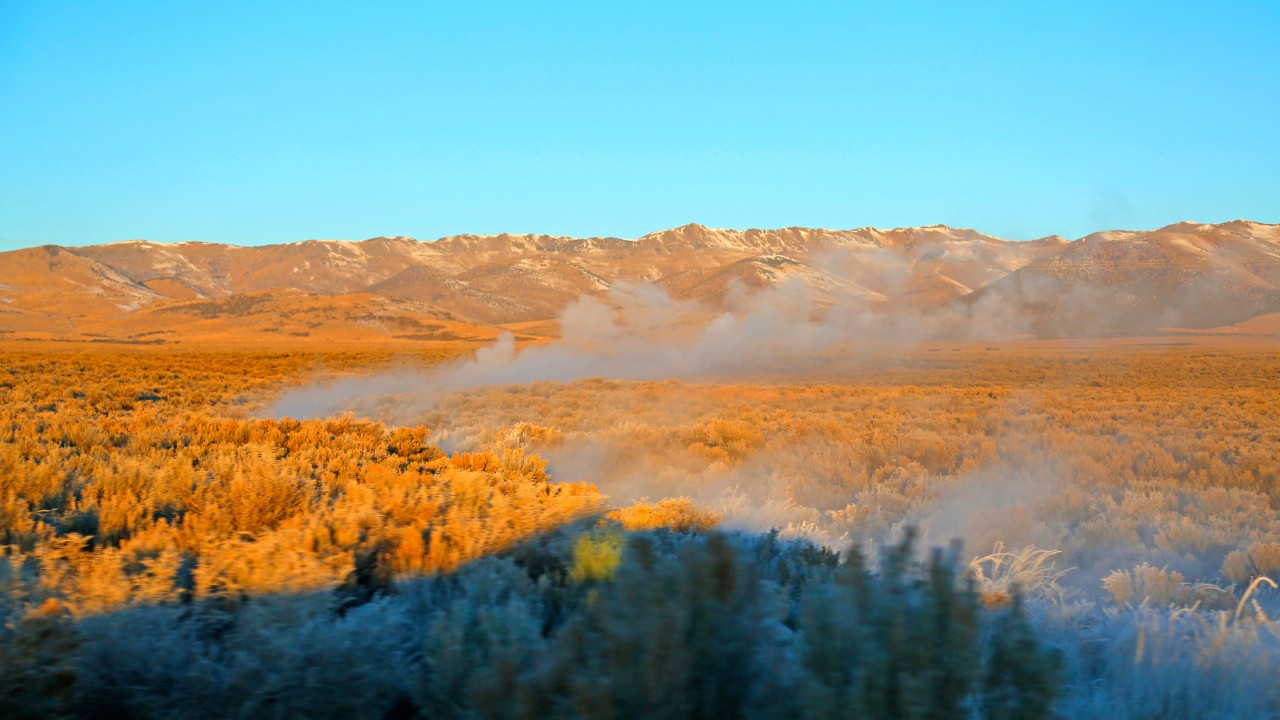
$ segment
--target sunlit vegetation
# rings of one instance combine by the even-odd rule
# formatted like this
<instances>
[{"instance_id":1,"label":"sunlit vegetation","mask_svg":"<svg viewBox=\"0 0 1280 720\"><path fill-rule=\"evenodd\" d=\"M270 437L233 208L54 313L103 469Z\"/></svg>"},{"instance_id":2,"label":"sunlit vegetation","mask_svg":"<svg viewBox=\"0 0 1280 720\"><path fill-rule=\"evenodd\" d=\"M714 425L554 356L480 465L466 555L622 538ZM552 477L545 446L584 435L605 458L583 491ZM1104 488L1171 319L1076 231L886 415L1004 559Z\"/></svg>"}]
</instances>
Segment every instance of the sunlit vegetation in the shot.
<instances>
[{"instance_id":1,"label":"sunlit vegetation","mask_svg":"<svg viewBox=\"0 0 1280 720\"><path fill-rule=\"evenodd\" d=\"M1280 573L1280 356L1275 352L1136 348L1094 354L1086 351L952 351L887 358L838 382L793 384L586 381L472 389L408 412L415 400L407 394L399 415L430 427L440 439L459 449L520 447L544 456L557 479L591 481L616 500L690 496L731 527L782 528L785 535L809 537L836 547L881 538L906 522L920 526L932 545L963 537L974 552L1033 546L1061 551L1058 563L1094 589L1105 574L1147 562L1201 581L1247 584L1255 575Z\"/></svg>"},{"instance_id":2,"label":"sunlit vegetation","mask_svg":"<svg viewBox=\"0 0 1280 720\"><path fill-rule=\"evenodd\" d=\"M424 424L455 448L520 447L548 458L555 478L592 481L621 505L638 498L690 497L726 528L766 530L836 548L890 542L907 526L918 527L931 545L963 538L984 605L1004 608L1023 592L1041 637L1051 638L1068 657L1058 712L1072 718L1272 717L1280 713L1280 696L1266 670L1280 662L1280 602L1267 580L1280 580L1280 359L1275 350L1172 347L1018 349L1001 347L913 352L858 364L842 378L829 373L810 382L794 374L752 382L621 382L601 380L476 389L427 403L405 394L399 416Z\"/></svg>"},{"instance_id":3,"label":"sunlit vegetation","mask_svg":"<svg viewBox=\"0 0 1280 720\"><path fill-rule=\"evenodd\" d=\"M922 351L806 383L619 382L600 380L473 389L426 402L410 393L377 401L397 408L395 425L357 413L322 419L269 419L269 403L285 386L392 366L383 352L212 353L4 351L0 361L0 717L207 717L818 718L1267 717L1280 712L1280 694L1270 679L1280 651L1274 579L1280 579L1280 357L1264 351L1120 349L1096 356L1060 351ZM928 551L961 537L966 550Z\"/></svg>"},{"instance_id":4,"label":"sunlit vegetation","mask_svg":"<svg viewBox=\"0 0 1280 720\"><path fill-rule=\"evenodd\" d=\"M330 589L346 583L355 591L379 588L397 575L444 572L596 510L601 498L589 485L550 484L543 461L514 450L446 456L428 444L424 428L395 428L347 417L331 420L253 420L243 417L249 398L316 360L299 355L69 356L9 356L0 421L0 533L11 564L6 590L31 604L54 598L77 617L114 610L132 604ZM346 357L339 362L358 363L368 358Z\"/></svg>"}]
</instances>

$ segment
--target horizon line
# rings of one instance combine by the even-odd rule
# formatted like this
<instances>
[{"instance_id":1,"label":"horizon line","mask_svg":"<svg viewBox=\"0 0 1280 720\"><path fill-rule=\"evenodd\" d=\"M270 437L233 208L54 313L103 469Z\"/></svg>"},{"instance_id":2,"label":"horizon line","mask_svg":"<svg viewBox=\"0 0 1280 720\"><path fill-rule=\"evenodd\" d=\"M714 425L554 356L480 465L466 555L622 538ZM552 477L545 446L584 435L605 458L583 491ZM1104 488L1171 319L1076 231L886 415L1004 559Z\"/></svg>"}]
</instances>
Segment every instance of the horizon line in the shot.
<instances>
[{"instance_id":1,"label":"horizon line","mask_svg":"<svg viewBox=\"0 0 1280 720\"><path fill-rule=\"evenodd\" d=\"M1154 232L1182 225L1219 227L1239 223L1276 227L1280 224L1238 218L1217 223L1206 223L1188 220L1174 222L1154 228L1144 229L1111 228L1095 231L1073 238L1054 233L1038 237L1018 240L988 234L973 228L949 225L944 223L890 227L862 226L844 229L795 225L773 228L748 227L743 229L710 226L694 222L653 231L631 238L608 235L586 235L580 236L533 232L459 233L444 235L431 239L422 239L407 235L376 235L360 239L340 238L306 238L298 240L243 244L200 240L196 239L169 241L133 238L104 242L89 242L82 244L43 243L16 247L9 250L2 250L0 254L47 247L68 248L97 247L135 243L171 246L187 244L201 244L240 248L275 247L313 242L362 243L382 239L403 239L421 243L433 243L459 237L491 238L498 237L532 237L568 240L618 240L628 242L637 242L656 235L694 228L715 232L776 232L793 230L838 233L865 231L889 232L914 230L943 229L974 233L997 240L1020 243L1059 239L1073 242L1104 233L1135 233Z\"/></svg>"}]
</instances>

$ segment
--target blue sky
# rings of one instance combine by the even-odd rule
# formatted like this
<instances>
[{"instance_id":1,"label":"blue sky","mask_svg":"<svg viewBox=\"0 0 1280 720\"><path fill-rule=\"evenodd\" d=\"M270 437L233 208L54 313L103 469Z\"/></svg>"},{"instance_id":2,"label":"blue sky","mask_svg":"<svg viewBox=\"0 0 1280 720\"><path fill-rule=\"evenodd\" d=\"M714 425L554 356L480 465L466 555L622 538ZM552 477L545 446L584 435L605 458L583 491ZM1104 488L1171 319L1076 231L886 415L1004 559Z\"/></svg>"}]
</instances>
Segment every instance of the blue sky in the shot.
<instances>
[{"instance_id":1,"label":"blue sky","mask_svg":"<svg viewBox=\"0 0 1280 720\"><path fill-rule=\"evenodd\" d=\"M1180 220L1280 222L1280 2L688 3L292 3L78 2L0 1L0 249L42 244L87 244L137 238L250 244L397 234L429 239L456 233L530 232L629 237L690 222L722 227L959 225L1019 240L1054 233L1076 237L1098 229L1156 227Z\"/></svg>"}]
</instances>

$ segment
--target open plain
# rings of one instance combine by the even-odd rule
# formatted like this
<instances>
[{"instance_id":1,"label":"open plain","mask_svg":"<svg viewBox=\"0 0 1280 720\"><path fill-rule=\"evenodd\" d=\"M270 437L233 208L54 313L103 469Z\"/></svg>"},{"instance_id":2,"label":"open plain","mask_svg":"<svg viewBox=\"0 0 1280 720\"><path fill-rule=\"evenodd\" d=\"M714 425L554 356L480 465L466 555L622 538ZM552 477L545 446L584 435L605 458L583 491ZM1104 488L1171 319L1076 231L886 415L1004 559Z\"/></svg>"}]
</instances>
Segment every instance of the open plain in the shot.
<instances>
[{"instance_id":1,"label":"open plain","mask_svg":"<svg viewBox=\"0 0 1280 720\"><path fill-rule=\"evenodd\" d=\"M151 346L9 341L0 351L0 530L4 543L5 695L12 707L127 709L134 716L191 715L190 697L247 718L267 711L424 712L461 702L466 714L581 713L538 703L561 692L555 675L619 677L631 665L572 646L574 633L591 632L659 662L633 644L671 622L672 607L651 618L633 607L610 624L591 609L608 586L617 612L638 601L628 583L661 582L690 613L727 591L734 623L770 616L784 634L734 651L723 637L670 636L693 654L750 652L755 675L777 681L756 713L822 712L826 689L775 678L786 662L821 678L820 652L854 652L858 645L816 649L813 623L842 622L822 605L849 558L865 556L910 607L939 601L891 565L905 531L922 547L962 542L950 562L975 598L972 612L945 621L986 627L1014 609L1036 641L1015 650L1045 677L1008 691L1072 717L1110 717L1121 706L1141 717L1166 717L1172 698L1195 698L1189 714L1268 711L1279 701L1268 677L1280 637L1268 578L1280 579L1280 373L1280 347L1253 339L1187 334L1171 338L831 346L807 369L752 366L729 378L543 380L442 390L434 379L474 362L472 345L451 342L357 349L299 345L268 351L255 344L173 350ZM746 585L677 588L724 562L755 579ZM317 685L299 694L290 683L304 665L309 675L360 682L340 700ZM322 417L288 417L281 409L354 382L363 390L334 393ZM522 699L498 710L486 704L494 683L508 683ZM599 697L623 709L647 696L630 686ZM646 566L655 540L679 565ZM958 657L1009 651L973 640ZM913 709L862 689L866 705ZM705 545L727 531L732 549ZM890 663L888 678L916 672ZM859 609L863 623L887 609ZM244 685L271 666L281 673Z\"/></svg>"}]
</instances>

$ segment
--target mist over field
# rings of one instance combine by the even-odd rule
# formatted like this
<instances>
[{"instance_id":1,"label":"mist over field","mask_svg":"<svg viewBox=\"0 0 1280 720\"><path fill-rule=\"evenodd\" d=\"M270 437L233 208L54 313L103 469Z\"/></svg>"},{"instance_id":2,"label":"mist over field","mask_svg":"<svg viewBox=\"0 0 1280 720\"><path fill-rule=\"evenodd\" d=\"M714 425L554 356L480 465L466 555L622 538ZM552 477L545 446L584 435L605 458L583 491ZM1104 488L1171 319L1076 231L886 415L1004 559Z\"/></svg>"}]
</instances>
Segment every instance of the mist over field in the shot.
<instances>
[{"instance_id":1,"label":"mist over field","mask_svg":"<svg viewBox=\"0 0 1280 720\"><path fill-rule=\"evenodd\" d=\"M952 409L948 395L969 394L975 381L962 370L975 353L993 360L1019 349L1015 339L1034 322L1024 310L986 311L1001 304L998 295L946 310L875 311L852 303L820 305L804 283L784 282L754 293L734 285L721 312L670 297L655 287L617 287L601 299L582 297L559 316L560 338L519 348L509 333L465 359L443 365L332 379L286 389L271 405L267 416L305 418L347 413L389 424L430 427L433 443L450 452L524 452L546 458L554 481L595 485L616 505L681 496L718 515L724 527L808 539L836 550L892 542L907 526L917 528L927 543L943 545L959 539L974 557L997 548L1041 547L1061 551L1062 583L1089 597L1104 597L1101 579L1117 568L1149 563L1215 582L1230 544L1217 545L1208 555L1179 553L1166 542L1151 542L1153 530L1109 529L1109 539L1080 540L1079 523L1061 508L1064 494L1083 492L1081 477L1090 477L1132 430L1108 425L1083 428L1093 446L1081 445L1078 428L1060 432L1053 426L1054 404L1105 381L1083 364L1096 345L1083 342L1047 371L1029 371L1032 382L992 392L960 422L971 432L981 422L980 445L967 451L949 447L954 429L925 431L937 418L890 418L890 426L878 428L856 404L858 395L897 381L925 385L923 405ZM1117 525L1147 489L1094 512ZM1178 512L1207 519L1214 505L1186 496ZM1256 497L1242 496L1226 502L1249 514L1257 512ZM833 393L831 402L787 401L786 396ZM903 389L881 401L901 405ZM862 449L849 440L857 427ZM1146 386L1151 378L1135 376L1136 386ZM1163 453L1185 454L1167 443ZM1081 300L1077 312L1093 311Z\"/></svg>"},{"instance_id":2,"label":"mist over field","mask_svg":"<svg viewBox=\"0 0 1280 720\"><path fill-rule=\"evenodd\" d=\"M389 393L398 395L396 404L367 409L387 421L408 420L446 394L473 387L548 381L566 382L591 377L624 380L726 380L767 373L783 382L860 360L864 346L874 346L877 351L942 338L1006 335L1017 326L1007 312L1000 321L967 326L959 312L927 315L917 311L889 314L853 304L818 304L810 287L795 279L750 294L742 284L732 285L722 311L711 311L699 302L673 300L658 286L613 286L603 298L584 296L569 304L557 319L560 335L544 344L531 344L519 349L511 332L501 334L492 345L478 349L472 357L440 367L392 371L368 377L341 379L286 391L270 408L273 416L319 417L345 410L359 411Z\"/></svg>"},{"instance_id":3,"label":"mist over field","mask_svg":"<svg viewBox=\"0 0 1280 720\"><path fill-rule=\"evenodd\" d=\"M810 382L815 373L856 367L890 346L897 352L908 352L904 342L921 340L918 321L908 332L901 316L890 326L882 315L849 306L819 306L807 285L787 281L752 294L742 285L732 287L723 312L709 312L698 303L672 300L662 289L649 286L616 286L602 299L586 296L570 304L559 318L560 338L518 349L510 332L468 358L441 366L334 380L286 390L270 407L269 416L298 418L325 417L347 412L396 425L417 425L430 418L434 442L448 451L480 451L513 447L546 457L556 481L593 483L618 503L685 495L721 512L728 527L764 532L773 527L804 531L833 545L849 542L846 536L827 537L808 509L798 506L778 477L782 465L788 474L811 474L804 447L788 447L783 454L753 453L741 462L711 464L698 470L651 454L641 464L634 460L640 450L625 429L643 422L656 427L680 426L697 418L680 399L664 401L660 412L648 406L645 415L622 419L607 408L595 407L569 438L559 434L551 443L528 433L546 422L532 404L521 413L474 418L486 405L467 391L500 386L520 397L520 386L569 385L587 378L628 381L685 381L703 384L767 379L776 384Z\"/></svg>"},{"instance_id":4,"label":"mist over field","mask_svg":"<svg viewBox=\"0 0 1280 720\"><path fill-rule=\"evenodd\" d=\"M742 315L692 314L659 296L630 304L583 301L572 311L594 335L570 334L561 344L486 347L476 357L415 369L395 352L10 352L0 481L11 484L0 520L14 559L0 568L8 618L0 660L21 706L130 707L143 716L183 716L193 692L249 717L270 700L313 716L322 705L358 716L393 705L444 712L458 701L492 716L492 684L509 681L524 689L509 707L538 708L538 698L602 689L611 707L632 707L646 681L667 677L662 694L691 693L713 671L692 666L673 674L650 641L681 648L678 657L712 659L777 685L754 700L764 717L828 717L832 668L954 680L965 700L938 701L945 707L998 706L1007 691L1065 717L1162 717L1169 698L1193 692L1195 717L1266 717L1279 699L1265 690L1277 648L1277 594L1268 583L1280 575L1275 350L1265 346L991 342L903 344L823 331L828 317L800 301L777 312L747 306ZM949 650L920 656L938 637L914 636L902 646L879 632L903 612L946 605ZM707 351L685 365L681 353L707 346L713 329L742 348L770 348L764 362ZM361 688L336 695L289 690L298 672ZM847 665L864 636L889 665ZM277 400L325 417L271 419ZM665 377L650 380L628 354L652 360ZM1017 677L999 669L1002 656L1035 670ZM894 709L898 702L867 691L860 702ZM964 549L933 552L958 538ZM922 614L910 627L937 627ZM642 669L661 657L664 673Z\"/></svg>"}]
</instances>

